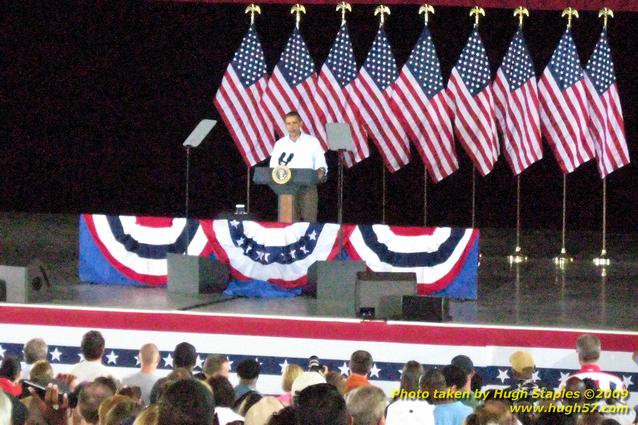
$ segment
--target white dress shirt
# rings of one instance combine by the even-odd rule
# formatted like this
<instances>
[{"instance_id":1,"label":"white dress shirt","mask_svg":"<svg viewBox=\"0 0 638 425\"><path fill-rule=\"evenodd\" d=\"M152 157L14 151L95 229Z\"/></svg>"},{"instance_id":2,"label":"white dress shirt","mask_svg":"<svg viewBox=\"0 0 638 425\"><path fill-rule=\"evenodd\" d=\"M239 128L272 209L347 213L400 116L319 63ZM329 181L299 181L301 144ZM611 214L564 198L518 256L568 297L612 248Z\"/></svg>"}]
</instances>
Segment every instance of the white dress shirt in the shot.
<instances>
[{"instance_id":1,"label":"white dress shirt","mask_svg":"<svg viewBox=\"0 0 638 425\"><path fill-rule=\"evenodd\" d=\"M312 169L316 170L322 168L327 172L327 165L322 147L319 141L315 137L302 133L296 141L292 141L289 136L284 137L280 139L275 143L269 165L272 169L280 164L279 162L283 155L283 162L290 161L285 164L290 168L297 168Z\"/></svg>"}]
</instances>

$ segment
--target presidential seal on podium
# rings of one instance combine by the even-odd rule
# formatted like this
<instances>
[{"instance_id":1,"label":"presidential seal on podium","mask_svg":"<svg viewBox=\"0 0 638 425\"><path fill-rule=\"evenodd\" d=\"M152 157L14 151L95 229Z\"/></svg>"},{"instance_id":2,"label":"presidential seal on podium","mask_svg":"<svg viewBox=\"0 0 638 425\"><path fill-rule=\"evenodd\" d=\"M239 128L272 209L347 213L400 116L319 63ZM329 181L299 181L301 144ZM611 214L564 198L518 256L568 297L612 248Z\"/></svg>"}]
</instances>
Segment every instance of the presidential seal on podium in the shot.
<instances>
[{"instance_id":1,"label":"presidential seal on podium","mask_svg":"<svg viewBox=\"0 0 638 425\"><path fill-rule=\"evenodd\" d=\"M276 184L283 185L289 182L292 177L292 171L288 166L284 165L278 165L277 167L273 168L272 173L272 179Z\"/></svg>"}]
</instances>

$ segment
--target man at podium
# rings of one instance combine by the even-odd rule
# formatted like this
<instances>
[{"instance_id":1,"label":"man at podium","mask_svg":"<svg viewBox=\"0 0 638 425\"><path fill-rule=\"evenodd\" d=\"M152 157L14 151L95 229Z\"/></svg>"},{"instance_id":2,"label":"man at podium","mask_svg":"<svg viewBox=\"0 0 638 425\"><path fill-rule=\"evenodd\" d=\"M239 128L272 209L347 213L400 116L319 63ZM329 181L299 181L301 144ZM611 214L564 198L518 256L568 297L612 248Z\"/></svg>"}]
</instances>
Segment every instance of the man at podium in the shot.
<instances>
[{"instance_id":1,"label":"man at podium","mask_svg":"<svg viewBox=\"0 0 638 425\"><path fill-rule=\"evenodd\" d=\"M317 175L320 180L324 180L327 173L327 165L323 150L317 138L302 132L303 122L298 112L290 111L284 117L288 136L281 138L275 143L269 165L272 169L282 164L292 168L313 169L317 171ZM295 214L300 220L313 223L317 221L318 203L318 194L316 186L306 187L295 197Z\"/></svg>"}]
</instances>

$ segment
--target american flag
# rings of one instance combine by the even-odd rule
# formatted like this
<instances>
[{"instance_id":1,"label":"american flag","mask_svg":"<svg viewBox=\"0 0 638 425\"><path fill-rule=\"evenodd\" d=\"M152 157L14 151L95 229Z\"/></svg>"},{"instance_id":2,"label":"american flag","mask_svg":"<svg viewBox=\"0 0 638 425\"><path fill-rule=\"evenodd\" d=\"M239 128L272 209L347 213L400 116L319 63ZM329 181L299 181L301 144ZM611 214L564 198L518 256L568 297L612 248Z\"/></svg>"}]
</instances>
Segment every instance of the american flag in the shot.
<instances>
[{"instance_id":1,"label":"american flag","mask_svg":"<svg viewBox=\"0 0 638 425\"><path fill-rule=\"evenodd\" d=\"M454 142L449 103L449 96L445 88L436 51L429 29L426 27L420 37L407 62L404 66L394 87L393 100L393 109L406 129L410 138L414 143L433 181L437 182L448 176L458 169L458 162Z\"/></svg>"},{"instance_id":2,"label":"american flag","mask_svg":"<svg viewBox=\"0 0 638 425\"><path fill-rule=\"evenodd\" d=\"M315 107L317 99L317 77L314 62L298 29L296 27L287 44L281 57L272 74L262 100L263 105L277 133L281 136L287 135L283 117L287 113L294 110L298 112L304 123L304 131L317 137L325 150L326 146L325 129L321 121L320 109Z\"/></svg>"},{"instance_id":3,"label":"american flag","mask_svg":"<svg viewBox=\"0 0 638 425\"><path fill-rule=\"evenodd\" d=\"M340 28L326 61L322 67L319 76L317 90L320 97L323 101L321 105L323 110L321 111L324 118L323 122L345 122L350 124L356 151L344 155L345 162L349 167L369 156L369 149L367 141L367 134L364 127L358 120L351 106L351 102L346 100L354 98L352 82L357 74L356 64L351 39L345 22Z\"/></svg>"},{"instance_id":4,"label":"american flag","mask_svg":"<svg viewBox=\"0 0 638 425\"><path fill-rule=\"evenodd\" d=\"M561 38L560 42L542 76L539 83L541 131L550 146L563 173L568 174L584 163L593 158L595 150L591 138L588 133L588 118L587 91L585 85L584 73L581 66L571 32L568 28Z\"/></svg>"},{"instance_id":5,"label":"american flag","mask_svg":"<svg viewBox=\"0 0 638 425\"><path fill-rule=\"evenodd\" d=\"M614 69L607 37L607 32L604 28L592 55L585 69L591 121L589 128L596 150L597 164L601 177L604 178L613 171L629 163L629 154L624 132L624 122L616 84Z\"/></svg>"},{"instance_id":6,"label":"american flag","mask_svg":"<svg viewBox=\"0 0 638 425\"><path fill-rule=\"evenodd\" d=\"M492 92L490 85L490 71L488 58L477 28L475 28L462 52L458 62L453 69L448 86L454 103L455 126L457 137L481 175L485 176L491 171L497 160L499 152L494 111L494 104Z\"/></svg>"},{"instance_id":7,"label":"american flag","mask_svg":"<svg viewBox=\"0 0 638 425\"><path fill-rule=\"evenodd\" d=\"M273 147L272 140L273 132L272 127L260 104L262 96L267 86L268 79L263 51L255 27L251 25L223 76L222 82L214 98L214 103L231 135L243 159L248 166L252 166L267 158Z\"/></svg>"},{"instance_id":8,"label":"american flag","mask_svg":"<svg viewBox=\"0 0 638 425\"><path fill-rule=\"evenodd\" d=\"M353 89L354 96L349 99L359 112L360 118L365 125L369 134L379 150L387 168L392 172L396 171L409 162L410 151L408 138L406 133L391 107L392 87L398 76L397 66L386 34L382 26L377 34L367 58L353 83Z\"/></svg>"},{"instance_id":9,"label":"american flag","mask_svg":"<svg viewBox=\"0 0 638 425\"><path fill-rule=\"evenodd\" d=\"M518 175L533 163L541 159L543 155L540 131L538 89L532 61L522 30L518 29L511 43L493 84L495 107L498 128L502 135L504 155L514 175Z\"/></svg>"}]
</instances>

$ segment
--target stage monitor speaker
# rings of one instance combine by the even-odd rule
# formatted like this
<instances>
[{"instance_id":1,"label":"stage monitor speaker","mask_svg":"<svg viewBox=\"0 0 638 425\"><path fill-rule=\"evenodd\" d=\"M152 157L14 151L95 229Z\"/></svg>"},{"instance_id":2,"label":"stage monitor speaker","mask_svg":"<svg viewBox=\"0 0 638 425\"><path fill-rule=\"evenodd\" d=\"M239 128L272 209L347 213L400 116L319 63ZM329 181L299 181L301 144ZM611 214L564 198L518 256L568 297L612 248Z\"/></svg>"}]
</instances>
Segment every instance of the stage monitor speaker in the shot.
<instances>
[{"instance_id":1,"label":"stage monitor speaker","mask_svg":"<svg viewBox=\"0 0 638 425\"><path fill-rule=\"evenodd\" d=\"M191 256L172 253L167 253L168 273L168 293L193 294L199 294L222 293L226 288L229 281L229 271L228 266L210 258L201 256Z\"/></svg>"},{"instance_id":2,"label":"stage monitor speaker","mask_svg":"<svg viewBox=\"0 0 638 425\"><path fill-rule=\"evenodd\" d=\"M11 303L35 303L49 301L51 285L48 274L43 264L37 260L33 260L29 264L23 265L0 265L0 301Z\"/></svg>"},{"instance_id":3,"label":"stage monitor speaker","mask_svg":"<svg viewBox=\"0 0 638 425\"><path fill-rule=\"evenodd\" d=\"M402 306L402 319L410 321L437 322L442 322L451 320L449 313L449 303L448 298L423 296L413 295L415 296L404 296Z\"/></svg>"},{"instance_id":4,"label":"stage monitor speaker","mask_svg":"<svg viewBox=\"0 0 638 425\"><path fill-rule=\"evenodd\" d=\"M317 314L322 316L339 317L356 317L355 302L355 288L357 277L357 273L366 270L365 262L361 261L317 261L308 269L308 286L316 288L317 304Z\"/></svg>"},{"instance_id":5,"label":"stage monitor speaker","mask_svg":"<svg viewBox=\"0 0 638 425\"><path fill-rule=\"evenodd\" d=\"M402 297L408 295L415 295L417 282L415 273L371 272L358 272L355 292L355 311L360 315L367 319L400 319L402 312Z\"/></svg>"}]
</instances>

